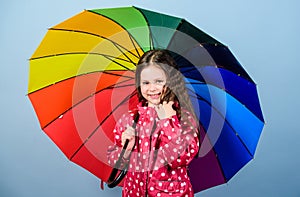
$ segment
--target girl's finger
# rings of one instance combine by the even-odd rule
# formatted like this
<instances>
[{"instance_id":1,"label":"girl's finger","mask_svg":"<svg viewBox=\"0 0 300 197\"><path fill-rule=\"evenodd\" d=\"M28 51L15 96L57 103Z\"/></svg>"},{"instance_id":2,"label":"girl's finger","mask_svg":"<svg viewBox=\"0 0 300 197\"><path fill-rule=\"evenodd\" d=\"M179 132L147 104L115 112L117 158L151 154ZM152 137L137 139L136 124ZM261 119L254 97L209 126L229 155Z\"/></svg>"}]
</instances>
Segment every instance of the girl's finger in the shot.
<instances>
[{"instance_id":1,"label":"girl's finger","mask_svg":"<svg viewBox=\"0 0 300 197\"><path fill-rule=\"evenodd\" d=\"M172 106L174 103L174 101L168 101L170 102L167 104Z\"/></svg>"}]
</instances>

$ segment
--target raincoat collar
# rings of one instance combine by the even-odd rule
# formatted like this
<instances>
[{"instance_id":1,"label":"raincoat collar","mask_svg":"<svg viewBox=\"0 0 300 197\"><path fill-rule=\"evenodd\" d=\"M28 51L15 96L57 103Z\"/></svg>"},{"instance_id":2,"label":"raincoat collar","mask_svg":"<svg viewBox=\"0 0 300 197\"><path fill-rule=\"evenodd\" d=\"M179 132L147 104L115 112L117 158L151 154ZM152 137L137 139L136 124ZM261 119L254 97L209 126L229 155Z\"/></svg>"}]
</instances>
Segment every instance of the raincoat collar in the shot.
<instances>
[{"instance_id":1,"label":"raincoat collar","mask_svg":"<svg viewBox=\"0 0 300 197\"><path fill-rule=\"evenodd\" d=\"M157 113L155 109L152 107L145 106L145 104L143 107L142 103L139 103L137 107L138 109L138 113L142 116L144 116L157 117Z\"/></svg>"}]
</instances>

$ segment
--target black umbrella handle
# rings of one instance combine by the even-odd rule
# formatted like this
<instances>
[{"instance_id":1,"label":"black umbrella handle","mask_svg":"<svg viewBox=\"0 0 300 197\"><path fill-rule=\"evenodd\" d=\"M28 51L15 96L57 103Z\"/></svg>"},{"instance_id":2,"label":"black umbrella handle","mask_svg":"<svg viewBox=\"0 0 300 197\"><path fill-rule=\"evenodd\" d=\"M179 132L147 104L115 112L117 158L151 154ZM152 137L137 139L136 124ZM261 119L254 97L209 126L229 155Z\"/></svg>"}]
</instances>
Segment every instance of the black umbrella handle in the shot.
<instances>
[{"instance_id":1,"label":"black umbrella handle","mask_svg":"<svg viewBox=\"0 0 300 197\"><path fill-rule=\"evenodd\" d=\"M129 140L127 138L120 154L120 156L117 161L108 179L107 184L109 188L112 188L116 186L120 183L127 173L128 163L126 163L124 167L121 171L117 177L117 174L118 172L122 163L123 157L127 148L128 144L129 144ZM134 121L132 126L135 130L137 122L139 118L139 114L137 113L135 116ZM132 149L133 150L134 146Z\"/></svg>"},{"instance_id":2,"label":"black umbrella handle","mask_svg":"<svg viewBox=\"0 0 300 197\"><path fill-rule=\"evenodd\" d=\"M115 165L115 166L112 171L108 179L107 183L109 188L112 188L118 185L125 176L127 174L127 170L128 164L125 164L125 166L121 171L118 176L117 175L117 174L119 170L120 164L121 166L122 159L124 155L130 140L126 139L125 143L122 149L120 156ZM117 176L117 178L115 177Z\"/></svg>"}]
</instances>

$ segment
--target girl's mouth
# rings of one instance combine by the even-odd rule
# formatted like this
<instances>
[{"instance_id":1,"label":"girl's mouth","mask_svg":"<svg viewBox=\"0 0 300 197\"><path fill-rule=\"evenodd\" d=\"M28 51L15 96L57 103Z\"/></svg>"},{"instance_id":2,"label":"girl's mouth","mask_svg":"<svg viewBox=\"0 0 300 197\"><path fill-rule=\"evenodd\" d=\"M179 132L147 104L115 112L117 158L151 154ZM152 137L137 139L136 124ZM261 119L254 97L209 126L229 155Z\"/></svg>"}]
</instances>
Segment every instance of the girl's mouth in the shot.
<instances>
[{"instance_id":1,"label":"girl's mouth","mask_svg":"<svg viewBox=\"0 0 300 197\"><path fill-rule=\"evenodd\" d=\"M159 93L155 94L148 94L148 98L149 97L152 99L159 99L161 94L162 93Z\"/></svg>"}]
</instances>

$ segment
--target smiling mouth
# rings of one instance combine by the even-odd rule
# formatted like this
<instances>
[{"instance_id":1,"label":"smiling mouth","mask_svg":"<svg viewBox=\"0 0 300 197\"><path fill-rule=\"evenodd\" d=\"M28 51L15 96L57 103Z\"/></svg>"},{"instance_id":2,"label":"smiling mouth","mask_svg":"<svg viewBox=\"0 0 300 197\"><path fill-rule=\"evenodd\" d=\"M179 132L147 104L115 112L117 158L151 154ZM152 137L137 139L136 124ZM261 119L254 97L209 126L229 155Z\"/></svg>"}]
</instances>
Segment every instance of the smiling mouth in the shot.
<instances>
[{"instance_id":1,"label":"smiling mouth","mask_svg":"<svg viewBox=\"0 0 300 197\"><path fill-rule=\"evenodd\" d=\"M161 94L162 93L159 93L155 94L148 94L148 98L149 97L153 99L159 99Z\"/></svg>"}]
</instances>

